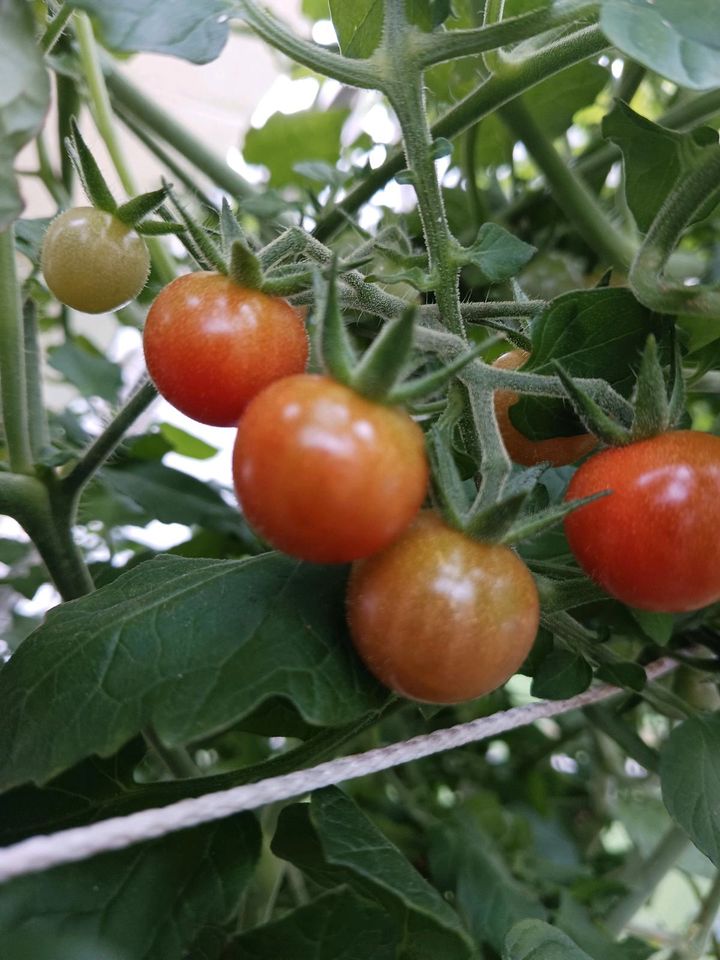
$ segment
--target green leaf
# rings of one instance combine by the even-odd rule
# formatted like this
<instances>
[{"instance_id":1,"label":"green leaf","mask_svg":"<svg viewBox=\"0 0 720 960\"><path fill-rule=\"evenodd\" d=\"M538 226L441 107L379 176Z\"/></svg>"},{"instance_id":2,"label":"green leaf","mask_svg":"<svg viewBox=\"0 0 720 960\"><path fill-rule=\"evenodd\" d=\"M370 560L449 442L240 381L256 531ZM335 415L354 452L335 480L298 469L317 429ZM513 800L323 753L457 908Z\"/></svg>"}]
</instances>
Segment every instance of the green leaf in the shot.
<instances>
[{"instance_id":1,"label":"green leaf","mask_svg":"<svg viewBox=\"0 0 720 960\"><path fill-rule=\"evenodd\" d=\"M428 33L443 23L451 11L451 0L406 0L406 15L409 21Z\"/></svg>"},{"instance_id":2,"label":"green leaf","mask_svg":"<svg viewBox=\"0 0 720 960\"><path fill-rule=\"evenodd\" d=\"M266 960L270 958L291 958L295 960L395 960L397 933L388 914L371 902L357 896L345 888L340 887L287 914L281 919L249 931L236 940L225 954L226 960Z\"/></svg>"},{"instance_id":3,"label":"green leaf","mask_svg":"<svg viewBox=\"0 0 720 960\"><path fill-rule=\"evenodd\" d=\"M340 154L340 135L348 110L334 108L323 111L311 110L298 112L290 115L274 114L261 129L249 129L245 137L244 158L248 163L265 165L270 170L270 184L276 187L305 182L312 186L313 180L299 178L294 168L299 158L336 164Z\"/></svg>"},{"instance_id":4,"label":"green leaf","mask_svg":"<svg viewBox=\"0 0 720 960\"><path fill-rule=\"evenodd\" d=\"M585 691L591 684L593 675L591 666L584 658L566 650L558 649L553 651L542 660L533 679L531 692L534 697L552 700L567 699Z\"/></svg>"},{"instance_id":5,"label":"green leaf","mask_svg":"<svg viewBox=\"0 0 720 960\"><path fill-rule=\"evenodd\" d=\"M540 920L522 920L514 926L507 936L502 954L502 960L593 960L590 956L582 950L563 932Z\"/></svg>"},{"instance_id":6,"label":"green leaf","mask_svg":"<svg viewBox=\"0 0 720 960\"><path fill-rule=\"evenodd\" d=\"M390 917L401 941L396 946L396 955L417 960L458 960L472 956L472 944L457 915L434 888L420 875L404 856L361 812L349 797L335 787L314 793L310 804L296 804L284 809L280 816L272 848L277 855L292 862L322 886L348 885L363 896L377 903Z\"/></svg>"},{"instance_id":7,"label":"green leaf","mask_svg":"<svg viewBox=\"0 0 720 960\"><path fill-rule=\"evenodd\" d=\"M165 523L181 523L189 526L198 525L208 529L242 536L246 526L237 510L225 502L218 492L206 483L156 461L131 461L126 463L103 468L98 475L98 483L116 497L131 501L138 509L137 516L147 522L152 519ZM89 512L84 500L82 514L85 518Z\"/></svg>"},{"instance_id":8,"label":"green leaf","mask_svg":"<svg viewBox=\"0 0 720 960\"><path fill-rule=\"evenodd\" d=\"M383 26L383 0L353 0L352 4L344 0L329 0L330 13L337 36L341 51L346 56L359 59L368 58L379 44Z\"/></svg>"},{"instance_id":9,"label":"green leaf","mask_svg":"<svg viewBox=\"0 0 720 960\"><path fill-rule=\"evenodd\" d=\"M90 341L83 337L76 337L48 350L49 365L63 374L65 379L76 387L83 396L97 396L113 404L117 402L119 390L122 386L122 374L119 366L106 358Z\"/></svg>"},{"instance_id":10,"label":"green leaf","mask_svg":"<svg viewBox=\"0 0 720 960\"><path fill-rule=\"evenodd\" d=\"M523 371L547 375L554 374L553 360L561 361L564 370L573 377L606 379L622 396L630 396L635 382L635 374L648 334L657 332L657 323L647 309L637 302L628 290L619 287L572 291L558 296L534 322L531 330L532 348L531 356L523 366ZM575 435L586 431L568 402L554 398L521 396L518 402L511 407L509 413L513 425L531 439L542 440L557 436Z\"/></svg>"},{"instance_id":11,"label":"green leaf","mask_svg":"<svg viewBox=\"0 0 720 960\"><path fill-rule=\"evenodd\" d=\"M675 620L673 614L659 613L629 608L630 613L640 627L644 634L660 646L665 646L671 638L674 630Z\"/></svg>"},{"instance_id":12,"label":"green leaf","mask_svg":"<svg viewBox=\"0 0 720 960\"><path fill-rule=\"evenodd\" d=\"M51 222L51 218L35 218L31 219L20 219L15 224L15 239L17 249L27 257L34 265L39 263L42 244L46 230Z\"/></svg>"},{"instance_id":13,"label":"green leaf","mask_svg":"<svg viewBox=\"0 0 720 960\"><path fill-rule=\"evenodd\" d=\"M163 438L170 444L173 451L181 455L195 459L202 460L211 458L218 453L218 449L212 446L199 438L193 436L182 429L170 423L160 423L159 431Z\"/></svg>"},{"instance_id":14,"label":"green leaf","mask_svg":"<svg viewBox=\"0 0 720 960\"><path fill-rule=\"evenodd\" d=\"M108 3L104 0L69 0L70 4L89 13L95 20L104 46L119 53L152 52L166 54L198 64L208 63L219 56L225 45L228 34L227 14L230 4L224 0L206 0L199 4L193 0L125 0L121 3Z\"/></svg>"},{"instance_id":15,"label":"green leaf","mask_svg":"<svg viewBox=\"0 0 720 960\"><path fill-rule=\"evenodd\" d=\"M708 715L697 715L676 726L661 750L660 772L663 800L670 815L688 835L693 842L716 866L720 866L720 821L717 810L717 799L720 794L720 714L715 713Z\"/></svg>"},{"instance_id":16,"label":"green leaf","mask_svg":"<svg viewBox=\"0 0 720 960\"><path fill-rule=\"evenodd\" d=\"M0 788L30 781L43 782L92 753L107 757L149 724L168 745L188 742L231 726L271 697L286 697L310 725L339 726L376 709L386 696L361 665L348 643L344 612L345 568L307 566L274 553L240 561L196 560L166 556L142 564L90 595L51 610L44 624L28 638L0 672L0 695L4 720L0 732Z\"/></svg>"},{"instance_id":17,"label":"green leaf","mask_svg":"<svg viewBox=\"0 0 720 960\"><path fill-rule=\"evenodd\" d=\"M432 875L440 889L454 891L457 908L477 942L490 943L494 950L500 951L507 933L516 922L527 917L545 918L547 913L536 894L514 878L493 839L466 811L461 811L431 834L430 857Z\"/></svg>"},{"instance_id":18,"label":"green leaf","mask_svg":"<svg viewBox=\"0 0 720 960\"><path fill-rule=\"evenodd\" d=\"M239 898L250 879L260 851L260 831L253 815L243 813L235 817L169 835L161 839L5 883L0 900L0 952L5 960L14 960L12 953L3 948L3 940L30 927L34 935L61 942L70 937L95 939L96 955L106 957L106 949L132 960L173 960L186 955L211 960L220 957L237 910Z\"/></svg>"},{"instance_id":19,"label":"green leaf","mask_svg":"<svg viewBox=\"0 0 720 960\"><path fill-rule=\"evenodd\" d=\"M639 115L621 101L617 101L611 111L604 117L602 125L603 135L619 146L623 154L626 199L640 230L646 233L663 202L678 181L706 157L708 148L717 148L718 132L709 127L700 127L690 132L680 133L658 125ZM709 207L699 213L695 219L703 219L710 211Z\"/></svg>"},{"instance_id":20,"label":"green leaf","mask_svg":"<svg viewBox=\"0 0 720 960\"><path fill-rule=\"evenodd\" d=\"M647 679L644 669L639 664L629 661L603 664L596 669L596 679L616 686L638 692L646 687Z\"/></svg>"},{"instance_id":21,"label":"green leaf","mask_svg":"<svg viewBox=\"0 0 720 960\"><path fill-rule=\"evenodd\" d=\"M49 103L49 82L42 55L35 40L35 25L31 6L24 0L4 0L1 9L2 27L0 37L0 232L4 230L16 220L23 208L13 168L16 155L41 129Z\"/></svg>"},{"instance_id":22,"label":"green leaf","mask_svg":"<svg viewBox=\"0 0 720 960\"><path fill-rule=\"evenodd\" d=\"M601 28L613 45L640 63L681 86L699 90L720 86L720 59L717 52L720 48L720 24L715 7L706 0L685 0L681 4L674 0L658 0L651 4L643 0L603 0L600 21Z\"/></svg>"},{"instance_id":23,"label":"green leaf","mask_svg":"<svg viewBox=\"0 0 720 960\"><path fill-rule=\"evenodd\" d=\"M536 252L536 248L522 241L497 224L485 223L480 228L473 244L462 251L462 262L472 264L480 269L487 281L494 282L505 280L518 274Z\"/></svg>"}]
</instances>

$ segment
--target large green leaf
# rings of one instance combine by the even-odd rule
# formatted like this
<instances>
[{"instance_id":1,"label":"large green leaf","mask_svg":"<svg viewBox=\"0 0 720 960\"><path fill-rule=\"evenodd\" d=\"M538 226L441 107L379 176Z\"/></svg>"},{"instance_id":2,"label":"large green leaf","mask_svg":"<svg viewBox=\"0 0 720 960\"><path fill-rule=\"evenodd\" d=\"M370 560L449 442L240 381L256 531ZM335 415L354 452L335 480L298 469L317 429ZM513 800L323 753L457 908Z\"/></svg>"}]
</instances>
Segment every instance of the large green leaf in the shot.
<instances>
[{"instance_id":1,"label":"large green leaf","mask_svg":"<svg viewBox=\"0 0 720 960\"><path fill-rule=\"evenodd\" d=\"M225 45L228 34L227 12L230 4L224 0L167 0L124 0L120 3L110 3L105 0L68 0L72 5L88 12L97 23L103 43L110 49L127 53L144 51L166 54L200 64L217 59Z\"/></svg>"},{"instance_id":2,"label":"large green leaf","mask_svg":"<svg viewBox=\"0 0 720 960\"><path fill-rule=\"evenodd\" d=\"M27 931L42 939L94 939L98 957L119 955L130 960L177 960L181 956L192 956L194 960L214 960L219 957L229 936L228 928L234 918L241 895L252 874L260 849L260 831L253 815L242 814L232 818L173 834L159 840L11 881L3 886L0 898L0 954L4 960L26 960L12 945L15 936Z\"/></svg>"},{"instance_id":3,"label":"large green leaf","mask_svg":"<svg viewBox=\"0 0 720 960\"><path fill-rule=\"evenodd\" d=\"M109 755L149 724L167 744L184 743L230 726L271 697L287 697L306 721L317 726L338 726L359 717L381 704L385 695L360 664L347 641L344 613L345 569L304 565L275 553L240 561L195 560L166 556L144 563L89 596L52 610L43 626L27 638L0 673L0 696L4 719L0 729L0 786L5 789L30 780L43 782L90 754Z\"/></svg>"},{"instance_id":4,"label":"large green leaf","mask_svg":"<svg viewBox=\"0 0 720 960\"><path fill-rule=\"evenodd\" d=\"M478 942L489 943L495 950L500 951L509 930L519 920L529 917L546 918L547 912L533 891L519 883L513 876L491 836L465 811L451 818L433 833L430 852L432 874L441 889L453 891L457 908Z\"/></svg>"},{"instance_id":5,"label":"large green leaf","mask_svg":"<svg viewBox=\"0 0 720 960\"><path fill-rule=\"evenodd\" d=\"M35 27L31 6L24 0L0 0L0 134L0 231L5 230L19 215L23 208L13 169L16 154L41 129L49 101L49 83L42 56L35 40Z\"/></svg>"},{"instance_id":6,"label":"large green leaf","mask_svg":"<svg viewBox=\"0 0 720 960\"><path fill-rule=\"evenodd\" d=\"M720 818L718 814L718 798L720 794L720 714L707 715L695 715L675 728L662 748L660 769L663 800L670 815L687 833L695 844L716 866L720 866Z\"/></svg>"},{"instance_id":7,"label":"large green leaf","mask_svg":"<svg viewBox=\"0 0 720 960\"><path fill-rule=\"evenodd\" d=\"M249 931L239 938L225 954L226 960L268 960L272 958L292 960L396 960L396 936L392 920L387 913L375 904L359 897L342 887L324 894L312 902L289 913L281 919Z\"/></svg>"},{"instance_id":8,"label":"large green leaf","mask_svg":"<svg viewBox=\"0 0 720 960\"><path fill-rule=\"evenodd\" d=\"M591 960L590 956L582 950L563 932L540 920L524 920L514 926L507 936L502 954L502 960Z\"/></svg>"},{"instance_id":9,"label":"large green leaf","mask_svg":"<svg viewBox=\"0 0 720 960\"><path fill-rule=\"evenodd\" d=\"M706 157L708 149L718 149L718 132L709 127L701 127L687 133L679 133L654 123L636 113L622 101L616 101L613 110L604 117L602 127L603 135L618 145L623 153L626 199L639 228L645 233L648 229L665 199L680 177L684 176ZM695 219L702 219L710 210L702 210Z\"/></svg>"},{"instance_id":10,"label":"large green leaf","mask_svg":"<svg viewBox=\"0 0 720 960\"><path fill-rule=\"evenodd\" d=\"M547 375L555 372L550 361L558 359L572 376L605 379L623 395L629 395L635 382L635 373L642 350L649 334L658 332L648 310L638 303L628 290L621 288L601 288L588 290L571 291L556 298L535 322L531 331L532 353L522 370ZM568 403L558 399L524 396L509 409L510 417L513 424L527 436L536 440L581 433L585 431Z\"/></svg>"},{"instance_id":11,"label":"large green leaf","mask_svg":"<svg viewBox=\"0 0 720 960\"><path fill-rule=\"evenodd\" d=\"M330 12L342 53L349 57L363 59L369 57L377 46L381 37L383 21L383 0L353 0L352 4L344 0L329 0Z\"/></svg>"},{"instance_id":12,"label":"large green leaf","mask_svg":"<svg viewBox=\"0 0 720 960\"><path fill-rule=\"evenodd\" d=\"M361 812L348 796L335 787L314 794L310 804L296 804L284 809L280 816L272 848L277 855L292 862L322 886L348 885L364 896L378 903L392 918L396 938L396 956L408 960L452 960L469 957L472 952L472 944L457 915L434 888L419 874L403 855Z\"/></svg>"},{"instance_id":13,"label":"large green leaf","mask_svg":"<svg viewBox=\"0 0 720 960\"><path fill-rule=\"evenodd\" d=\"M602 0L601 27L612 43L635 60L682 86L697 89L708 89L720 85L720 18L715 4L706 0L654 0L653 4L644 0Z\"/></svg>"},{"instance_id":14,"label":"large green leaf","mask_svg":"<svg viewBox=\"0 0 720 960\"><path fill-rule=\"evenodd\" d=\"M264 165L270 170L270 185L278 187L301 182L313 186L313 181L298 174L293 168L299 161L314 160L334 165L338 159L340 151L340 136L343 124L348 114L346 110L335 108L323 111L309 110L287 115L275 113L262 128L249 130L245 138L244 157L248 163Z\"/></svg>"}]
</instances>

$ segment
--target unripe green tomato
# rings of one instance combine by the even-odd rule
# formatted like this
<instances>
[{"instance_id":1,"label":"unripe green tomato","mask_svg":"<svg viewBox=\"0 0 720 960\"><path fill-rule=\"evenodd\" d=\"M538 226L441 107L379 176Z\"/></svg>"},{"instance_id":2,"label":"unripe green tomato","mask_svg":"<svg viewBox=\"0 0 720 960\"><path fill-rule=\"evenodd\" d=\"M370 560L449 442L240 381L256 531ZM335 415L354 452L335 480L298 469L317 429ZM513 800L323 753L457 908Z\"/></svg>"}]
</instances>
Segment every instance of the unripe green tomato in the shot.
<instances>
[{"instance_id":1,"label":"unripe green tomato","mask_svg":"<svg viewBox=\"0 0 720 960\"><path fill-rule=\"evenodd\" d=\"M52 221L45 235L42 249L41 266L47 286L60 302L79 311L94 314L116 310L135 298L145 285L150 267L149 253L143 239L130 227L109 213L90 207L75 207L61 214Z\"/></svg>"}]
</instances>

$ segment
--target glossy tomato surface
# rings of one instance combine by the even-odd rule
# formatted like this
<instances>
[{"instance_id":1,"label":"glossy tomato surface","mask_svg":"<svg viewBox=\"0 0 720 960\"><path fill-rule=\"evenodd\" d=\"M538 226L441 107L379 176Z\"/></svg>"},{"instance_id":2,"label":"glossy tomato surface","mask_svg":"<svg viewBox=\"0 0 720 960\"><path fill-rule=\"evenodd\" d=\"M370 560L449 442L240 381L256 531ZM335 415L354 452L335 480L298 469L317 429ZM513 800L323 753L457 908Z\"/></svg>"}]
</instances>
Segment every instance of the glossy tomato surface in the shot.
<instances>
[{"instance_id":1,"label":"glossy tomato surface","mask_svg":"<svg viewBox=\"0 0 720 960\"><path fill-rule=\"evenodd\" d=\"M611 595L634 607L657 612L678 612L695 610L720 599L720 438L702 432L676 431L625 446L605 450L588 459L575 473L565 497L570 500L606 490L613 491L608 496L581 507L565 518L565 529L571 549L583 569Z\"/></svg>"},{"instance_id":2,"label":"glossy tomato surface","mask_svg":"<svg viewBox=\"0 0 720 960\"><path fill-rule=\"evenodd\" d=\"M235 426L242 412L253 397L275 380L304 370L308 356L308 338L301 316L283 299L242 287L225 275L214 272L197 272L178 277L163 289L153 303L148 314L143 338L145 357L150 375L162 396L183 413L197 421L217 426Z\"/></svg>"},{"instance_id":3,"label":"glossy tomato surface","mask_svg":"<svg viewBox=\"0 0 720 960\"><path fill-rule=\"evenodd\" d=\"M575 462L593 450L597 444L596 438L589 434L570 436L560 436L543 440L532 440L524 436L512 423L510 417L510 408L519 401L519 396L515 391L497 390L495 394L495 411L504 444L511 459L520 465L531 466L544 462L557 467ZM513 370L519 368L530 356L525 350L517 349L501 355L492 364L496 368Z\"/></svg>"},{"instance_id":4,"label":"glossy tomato surface","mask_svg":"<svg viewBox=\"0 0 720 960\"><path fill-rule=\"evenodd\" d=\"M422 430L405 412L370 401L329 378L316 375L300 375L277 381L255 398L240 421L233 456L233 469L236 492L246 518L262 537L279 550L302 559L318 562L348 562L382 549L403 531L417 513L426 493L428 470Z\"/></svg>"},{"instance_id":5,"label":"glossy tomato surface","mask_svg":"<svg viewBox=\"0 0 720 960\"><path fill-rule=\"evenodd\" d=\"M432 703L454 703L478 697L499 687L521 666L532 646L539 624L539 599L533 576L517 555L508 547L476 541L449 527L435 514L424 511L401 538L382 552L354 565L348 587L348 620L355 648L370 670L382 683L406 697Z\"/></svg>"},{"instance_id":6,"label":"glossy tomato surface","mask_svg":"<svg viewBox=\"0 0 720 960\"><path fill-rule=\"evenodd\" d=\"M117 309L136 297L145 285L150 267L149 255L144 240L131 228L109 213L90 207L77 207L64 212L52 221L44 237L41 255L41 267L47 286L59 301L79 311L93 314L111 311Z\"/></svg>"}]
</instances>

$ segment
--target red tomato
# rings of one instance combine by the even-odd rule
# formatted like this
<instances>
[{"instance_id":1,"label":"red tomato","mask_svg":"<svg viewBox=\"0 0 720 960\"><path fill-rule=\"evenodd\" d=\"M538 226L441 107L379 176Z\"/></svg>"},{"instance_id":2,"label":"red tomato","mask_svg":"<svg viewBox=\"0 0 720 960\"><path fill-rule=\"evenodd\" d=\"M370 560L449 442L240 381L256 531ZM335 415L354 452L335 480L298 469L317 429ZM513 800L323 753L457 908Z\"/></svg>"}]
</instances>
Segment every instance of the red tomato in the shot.
<instances>
[{"instance_id":1,"label":"red tomato","mask_svg":"<svg viewBox=\"0 0 720 960\"><path fill-rule=\"evenodd\" d=\"M565 497L570 500L606 490L613 491L608 496L577 509L565 519L565 530L572 551L582 568L611 595L632 606L658 612L694 611L720 599L720 438L701 432L674 431L626 446L607 449L590 458L575 473Z\"/></svg>"},{"instance_id":2,"label":"red tomato","mask_svg":"<svg viewBox=\"0 0 720 960\"><path fill-rule=\"evenodd\" d=\"M374 403L333 380L317 375L298 375L274 383L253 400L239 424L233 462L235 488L244 513L251 525L272 545L290 555L316 562L347 562L370 554L389 544L410 523L424 499L428 478L423 432L404 411Z\"/></svg>"},{"instance_id":3,"label":"red tomato","mask_svg":"<svg viewBox=\"0 0 720 960\"><path fill-rule=\"evenodd\" d=\"M454 703L478 697L500 687L524 662L536 636L539 620L539 598L533 577L521 559L509 547L476 541L449 527L435 514L423 511L409 530L386 550L354 565L348 588L348 620L355 648L370 670L387 686L406 697L433 703Z\"/></svg>"},{"instance_id":4,"label":"red tomato","mask_svg":"<svg viewBox=\"0 0 720 960\"><path fill-rule=\"evenodd\" d=\"M197 272L178 277L163 289L153 303L148 314L144 334L145 357L150 375L162 396L183 413L200 422L218 426L234 426L250 400L273 381L304 370L308 355L308 341L305 327L298 313L283 299L242 287L226 276L213 272Z\"/></svg>"},{"instance_id":5,"label":"red tomato","mask_svg":"<svg viewBox=\"0 0 720 960\"><path fill-rule=\"evenodd\" d=\"M549 439L536 441L529 439L516 428L511 421L509 412L511 407L519 401L519 396L515 391L497 390L495 394L495 411L504 444L511 459L515 462L524 466L532 466L542 462L547 462L556 467L573 463L587 454L597 446L597 439L588 433L572 436L560 436ZM520 368L530 355L522 349L516 349L501 355L492 364L496 368L513 370Z\"/></svg>"}]
</instances>

